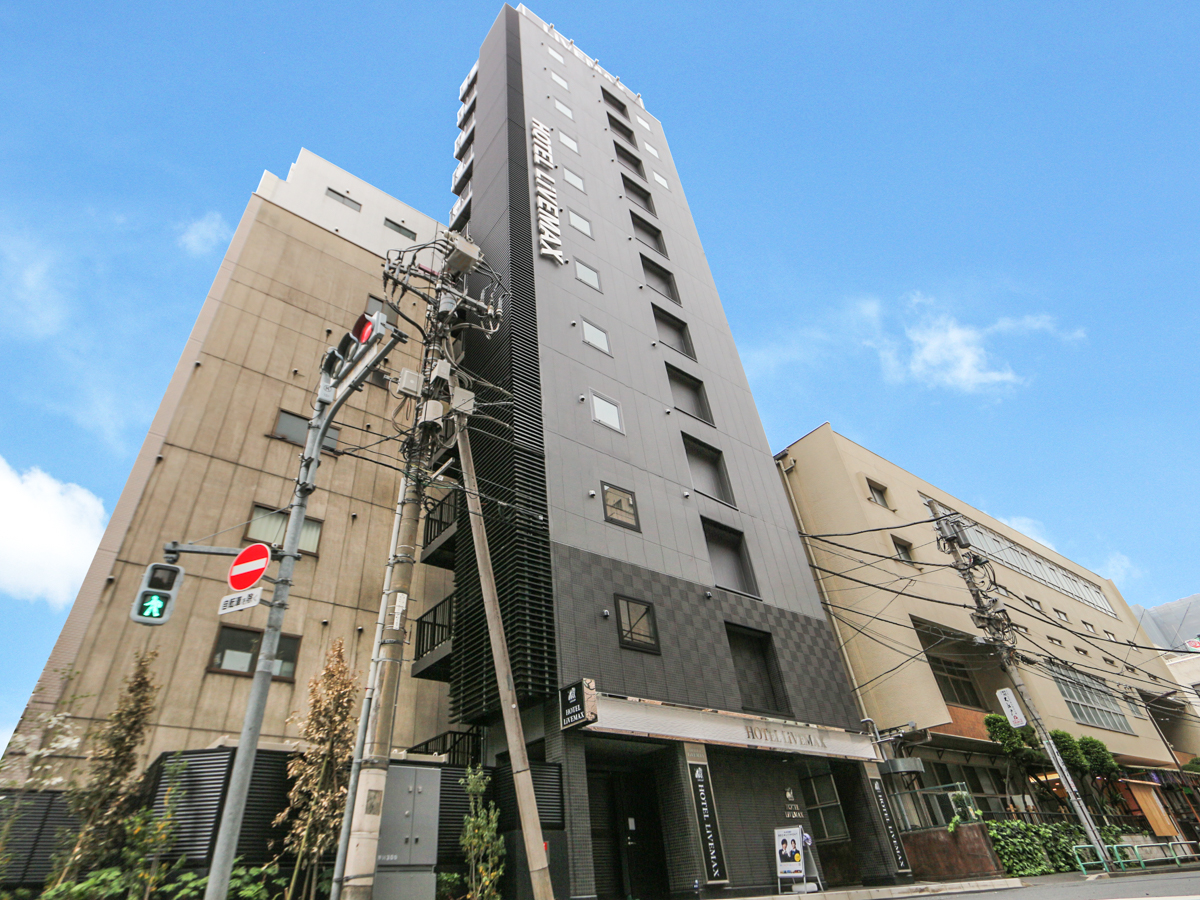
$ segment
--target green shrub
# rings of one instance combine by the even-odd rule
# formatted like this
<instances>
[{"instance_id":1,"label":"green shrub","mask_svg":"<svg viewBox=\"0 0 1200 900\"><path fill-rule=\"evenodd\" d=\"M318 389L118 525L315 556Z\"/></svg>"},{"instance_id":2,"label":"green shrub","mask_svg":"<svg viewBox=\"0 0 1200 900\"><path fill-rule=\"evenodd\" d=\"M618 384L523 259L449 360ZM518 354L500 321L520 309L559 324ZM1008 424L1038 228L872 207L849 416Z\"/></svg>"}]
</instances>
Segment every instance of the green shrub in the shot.
<instances>
[{"instance_id":1,"label":"green shrub","mask_svg":"<svg viewBox=\"0 0 1200 900\"><path fill-rule=\"evenodd\" d=\"M1078 868L1073 848L1078 845L1087 843L1082 827L1071 823L1035 824L1017 820L989 821L987 827L993 846L1009 876L1022 877L1060 872L1074 871ZM1102 840L1107 844L1114 842L1121 830L1114 826L1105 826L1101 831Z\"/></svg>"}]
</instances>

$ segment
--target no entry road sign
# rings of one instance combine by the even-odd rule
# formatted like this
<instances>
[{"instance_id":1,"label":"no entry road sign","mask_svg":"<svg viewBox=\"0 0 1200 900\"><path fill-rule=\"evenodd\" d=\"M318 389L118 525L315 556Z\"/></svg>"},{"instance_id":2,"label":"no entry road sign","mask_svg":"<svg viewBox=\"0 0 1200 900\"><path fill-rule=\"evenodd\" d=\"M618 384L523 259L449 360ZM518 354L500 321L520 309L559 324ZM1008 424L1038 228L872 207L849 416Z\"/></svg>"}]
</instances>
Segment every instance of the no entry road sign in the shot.
<instances>
[{"instance_id":1,"label":"no entry road sign","mask_svg":"<svg viewBox=\"0 0 1200 900\"><path fill-rule=\"evenodd\" d=\"M228 574L228 584L233 591L238 592L249 590L257 583L265 572L271 560L271 549L267 544L257 543L244 549L235 557Z\"/></svg>"}]
</instances>

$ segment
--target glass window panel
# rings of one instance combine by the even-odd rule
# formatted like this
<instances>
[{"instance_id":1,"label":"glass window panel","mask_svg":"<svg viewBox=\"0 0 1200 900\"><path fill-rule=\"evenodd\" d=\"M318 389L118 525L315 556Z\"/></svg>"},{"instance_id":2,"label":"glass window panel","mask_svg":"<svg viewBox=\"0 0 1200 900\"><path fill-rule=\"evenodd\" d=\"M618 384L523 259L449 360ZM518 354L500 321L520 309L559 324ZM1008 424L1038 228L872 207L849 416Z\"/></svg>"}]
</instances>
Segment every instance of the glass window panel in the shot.
<instances>
[{"instance_id":1,"label":"glass window panel","mask_svg":"<svg viewBox=\"0 0 1200 900\"><path fill-rule=\"evenodd\" d=\"M395 231L410 240L416 240L416 232L402 224L385 217L384 223L386 227Z\"/></svg>"},{"instance_id":2,"label":"glass window panel","mask_svg":"<svg viewBox=\"0 0 1200 900\"><path fill-rule=\"evenodd\" d=\"M555 98L554 103L557 110L569 119L573 120L573 112L570 107Z\"/></svg>"},{"instance_id":3,"label":"glass window panel","mask_svg":"<svg viewBox=\"0 0 1200 900\"><path fill-rule=\"evenodd\" d=\"M643 118L635 114L635 119L640 125L648 130L652 130L652 126Z\"/></svg>"},{"instance_id":4,"label":"glass window panel","mask_svg":"<svg viewBox=\"0 0 1200 900\"><path fill-rule=\"evenodd\" d=\"M573 139L560 131L559 134L560 142L574 152L578 154L579 150L578 143Z\"/></svg>"},{"instance_id":5,"label":"glass window panel","mask_svg":"<svg viewBox=\"0 0 1200 900\"><path fill-rule=\"evenodd\" d=\"M570 225L590 237L592 236L592 228L589 220L572 210L568 210L568 220Z\"/></svg>"},{"instance_id":6,"label":"glass window panel","mask_svg":"<svg viewBox=\"0 0 1200 900\"><path fill-rule=\"evenodd\" d=\"M300 416L280 409L275 428L275 435L295 444L302 446L306 445L308 421ZM322 445L323 449L336 450L340 433L340 428L331 426L327 431ZM370 301L377 298L368 297L368 312L373 312L370 308Z\"/></svg>"},{"instance_id":7,"label":"glass window panel","mask_svg":"<svg viewBox=\"0 0 1200 900\"><path fill-rule=\"evenodd\" d=\"M601 290L599 274L596 270L576 260L576 278L587 285L597 290Z\"/></svg>"},{"instance_id":8,"label":"glass window panel","mask_svg":"<svg viewBox=\"0 0 1200 900\"><path fill-rule=\"evenodd\" d=\"M643 148L652 155L657 158L660 158L658 151L652 146L649 143L643 142Z\"/></svg>"},{"instance_id":9,"label":"glass window panel","mask_svg":"<svg viewBox=\"0 0 1200 900\"><path fill-rule=\"evenodd\" d=\"M846 837L848 832L843 814L839 804L821 808L826 837L830 839Z\"/></svg>"},{"instance_id":10,"label":"glass window panel","mask_svg":"<svg viewBox=\"0 0 1200 900\"><path fill-rule=\"evenodd\" d=\"M561 76L557 72L551 71L551 77L553 81L564 89L569 91L569 83Z\"/></svg>"},{"instance_id":11,"label":"glass window panel","mask_svg":"<svg viewBox=\"0 0 1200 900\"><path fill-rule=\"evenodd\" d=\"M605 517L607 521L634 529L639 529L638 515L635 496L633 492L617 487L602 483L602 495Z\"/></svg>"},{"instance_id":12,"label":"glass window panel","mask_svg":"<svg viewBox=\"0 0 1200 900\"><path fill-rule=\"evenodd\" d=\"M271 544L283 545L288 517L287 511L273 511L268 507L255 504L251 520L247 527L246 539ZM316 554L323 523L306 517L302 525L299 548L303 552Z\"/></svg>"},{"instance_id":13,"label":"glass window panel","mask_svg":"<svg viewBox=\"0 0 1200 900\"><path fill-rule=\"evenodd\" d=\"M812 779L818 804L821 805L837 802L837 794L834 785L832 775L827 775Z\"/></svg>"},{"instance_id":14,"label":"glass window panel","mask_svg":"<svg viewBox=\"0 0 1200 900\"><path fill-rule=\"evenodd\" d=\"M618 608L620 620L620 638L622 642L644 648L658 648L658 639L653 607L651 604L623 597L618 599Z\"/></svg>"},{"instance_id":15,"label":"glass window panel","mask_svg":"<svg viewBox=\"0 0 1200 900\"><path fill-rule=\"evenodd\" d=\"M247 673L252 672L260 638L259 632L222 626L214 653L212 663L213 668L229 671Z\"/></svg>"},{"instance_id":16,"label":"glass window panel","mask_svg":"<svg viewBox=\"0 0 1200 900\"><path fill-rule=\"evenodd\" d=\"M620 409L619 405L597 394L592 394L593 420L618 431L622 431Z\"/></svg>"},{"instance_id":17,"label":"glass window panel","mask_svg":"<svg viewBox=\"0 0 1200 900\"><path fill-rule=\"evenodd\" d=\"M581 320L582 336L585 342L607 353L610 351L607 333L602 329L585 320Z\"/></svg>"},{"instance_id":18,"label":"glass window panel","mask_svg":"<svg viewBox=\"0 0 1200 900\"><path fill-rule=\"evenodd\" d=\"M559 63L565 63L564 57L554 49L548 46L547 48L549 55Z\"/></svg>"},{"instance_id":19,"label":"glass window panel","mask_svg":"<svg viewBox=\"0 0 1200 900\"><path fill-rule=\"evenodd\" d=\"M653 176L656 182L657 182L663 187L669 189L669 184L667 180L661 175L657 172L653 172Z\"/></svg>"},{"instance_id":20,"label":"glass window panel","mask_svg":"<svg viewBox=\"0 0 1200 900\"><path fill-rule=\"evenodd\" d=\"M570 170L564 167L562 170L564 179L567 183L581 191L585 191L585 185L582 177Z\"/></svg>"}]
</instances>

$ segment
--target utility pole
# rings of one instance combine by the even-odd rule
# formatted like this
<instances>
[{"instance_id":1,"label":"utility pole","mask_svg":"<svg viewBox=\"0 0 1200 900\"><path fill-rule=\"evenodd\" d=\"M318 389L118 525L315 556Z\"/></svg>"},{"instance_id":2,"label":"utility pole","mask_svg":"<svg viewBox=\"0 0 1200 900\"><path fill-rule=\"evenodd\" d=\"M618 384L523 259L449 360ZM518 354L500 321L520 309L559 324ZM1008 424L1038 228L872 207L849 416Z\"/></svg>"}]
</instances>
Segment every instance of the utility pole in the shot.
<instances>
[{"instance_id":1,"label":"utility pole","mask_svg":"<svg viewBox=\"0 0 1200 900\"><path fill-rule=\"evenodd\" d=\"M504 700L504 716L535 900L553 900L540 825L500 615L466 428L468 416L474 412L474 393L463 386L472 378L459 369L461 348L456 339L469 328L491 336L500 328L505 291L497 273L486 263L479 248L460 234L446 231L432 242L389 253L382 279L390 308L419 330L425 345L419 384L408 394L414 403L414 423L403 444L405 479L398 508L373 661L376 683L364 701L330 900L370 900L373 892L380 829L403 655L408 599L416 559L418 522L430 465L437 453L458 445L462 466L470 469L470 486L465 486L498 680ZM404 314L401 302L408 294L424 300L426 313L423 327ZM433 266L417 262L419 254L429 253ZM476 289L468 293L467 277L471 276Z\"/></svg>"},{"instance_id":2,"label":"utility pole","mask_svg":"<svg viewBox=\"0 0 1200 900\"><path fill-rule=\"evenodd\" d=\"M321 449L330 425L349 395L355 392L378 362L408 336L393 328L386 343L379 345L380 338L389 331L385 318L378 314L361 316L352 331L345 336L337 347L328 350L323 360L314 413L308 424L305 445L291 503L267 625L264 632L222 814L205 893L205 900L226 900L262 724L296 561L299 557L299 543L309 496L313 493Z\"/></svg>"},{"instance_id":3,"label":"utility pole","mask_svg":"<svg viewBox=\"0 0 1200 900\"><path fill-rule=\"evenodd\" d=\"M498 691L505 729L534 900L554 900L548 865L518 704L489 549L465 415L459 415L457 423L457 439L476 558L496 674Z\"/></svg>"},{"instance_id":4,"label":"utility pole","mask_svg":"<svg viewBox=\"0 0 1200 900\"><path fill-rule=\"evenodd\" d=\"M1015 647L1015 633L1002 601L996 597L989 597L979 582L976 571L987 572L989 563L985 558L970 551L970 543L960 520L941 518L937 523L939 547L953 556L956 568L964 580L975 603L975 610L971 615L972 621L987 634L987 641L999 651L1002 667L1025 705L1032 723L1057 773L1072 809L1101 860L1107 865L1109 858L1100 833L1085 803L1032 699L1019 668L1020 659ZM939 506L933 510L937 516L941 511Z\"/></svg>"}]
</instances>

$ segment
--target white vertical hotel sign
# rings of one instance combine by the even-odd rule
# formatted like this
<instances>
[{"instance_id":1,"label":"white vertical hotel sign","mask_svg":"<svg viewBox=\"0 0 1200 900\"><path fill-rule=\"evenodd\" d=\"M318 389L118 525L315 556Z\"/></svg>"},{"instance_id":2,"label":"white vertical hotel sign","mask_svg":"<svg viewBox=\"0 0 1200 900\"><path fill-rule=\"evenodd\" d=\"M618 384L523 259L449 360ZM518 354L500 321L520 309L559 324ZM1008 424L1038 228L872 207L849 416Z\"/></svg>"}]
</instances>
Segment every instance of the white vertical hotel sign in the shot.
<instances>
[{"instance_id":1,"label":"white vertical hotel sign","mask_svg":"<svg viewBox=\"0 0 1200 900\"><path fill-rule=\"evenodd\" d=\"M1010 725L1016 728L1023 727L1028 723L1013 691L1007 687L997 690L996 694L1002 709Z\"/></svg>"},{"instance_id":2,"label":"white vertical hotel sign","mask_svg":"<svg viewBox=\"0 0 1200 900\"><path fill-rule=\"evenodd\" d=\"M552 174L554 167L550 129L535 118L531 118L531 126L535 195L539 249L539 255L555 259L561 266L566 264L562 249L561 232L555 179Z\"/></svg>"}]
</instances>

